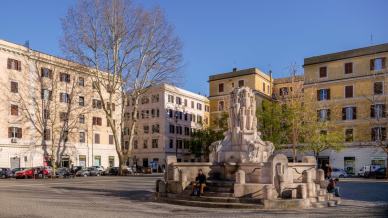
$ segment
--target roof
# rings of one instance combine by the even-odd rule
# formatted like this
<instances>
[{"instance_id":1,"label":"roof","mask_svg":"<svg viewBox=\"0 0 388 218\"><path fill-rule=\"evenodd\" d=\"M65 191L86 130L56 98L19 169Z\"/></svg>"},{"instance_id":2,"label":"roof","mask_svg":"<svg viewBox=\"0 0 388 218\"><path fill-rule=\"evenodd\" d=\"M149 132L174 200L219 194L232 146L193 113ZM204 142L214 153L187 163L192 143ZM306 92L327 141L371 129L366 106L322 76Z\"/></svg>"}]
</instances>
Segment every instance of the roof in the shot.
<instances>
[{"instance_id":1,"label":"roof","mask_svg":"<svg viewBox=\"0 0 388 218\"><path fill-rule=\"evenodd\" d=\"M246 69L238 70L234 70L230 72L217 74L209 76L209 82L212 81L224 79L248 75L256 74L268 80L270 79L270 76L256 68L248 68Z\"/></svg>"},{"instance_id":2,"label":"roof","mask_svg":"<svg viewBox=\"0 0 388 218\"><path fill-rule=\"evenodd\" d=\"M292 77L285 77L281 78L275 78L273 82L276 86L276 84L291 83L291 81ZM304 81L304 76L302 75L296 75L294 78L294 82Z\"/></svg>"},{"instance_id":3,"label":"roof","mask_svg":"<svg viewBox=\"0 0 388 218\"><path fill-rule=\"evenodd\" d=\"M360 48L344 51L333 53L317 56L309 57L304 59L304 66L316 64L333 61L344 59L351 58L368 55L376 54L384 52L388 52L388 43L383 44Z\"/></svg>"}]
</instances>

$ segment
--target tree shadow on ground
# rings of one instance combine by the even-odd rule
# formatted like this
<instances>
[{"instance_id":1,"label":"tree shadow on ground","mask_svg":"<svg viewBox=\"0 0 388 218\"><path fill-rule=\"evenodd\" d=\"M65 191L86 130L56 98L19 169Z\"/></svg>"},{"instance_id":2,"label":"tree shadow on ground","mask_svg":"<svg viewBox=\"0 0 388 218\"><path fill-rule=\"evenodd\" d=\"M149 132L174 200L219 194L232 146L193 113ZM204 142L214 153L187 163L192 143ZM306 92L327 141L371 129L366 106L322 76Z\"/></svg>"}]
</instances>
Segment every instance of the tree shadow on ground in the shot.
<instances>
[{"instance_id":1,"label":"tree shadow on ground","mask_svg":"<svg viewBox=\"0 0 388 218\"><path fill-rule=\"evenodd\" d=\"M72 187L52 187L52 188L70 191L75 191L90 192L94 193L98 195L106 196L117 197L128 200L142 202L150 202L154 201L154 193L150 191L142 190L119 190L105 189L101 188L101 189L92 188Z\"/></svg>"}]
</instances>

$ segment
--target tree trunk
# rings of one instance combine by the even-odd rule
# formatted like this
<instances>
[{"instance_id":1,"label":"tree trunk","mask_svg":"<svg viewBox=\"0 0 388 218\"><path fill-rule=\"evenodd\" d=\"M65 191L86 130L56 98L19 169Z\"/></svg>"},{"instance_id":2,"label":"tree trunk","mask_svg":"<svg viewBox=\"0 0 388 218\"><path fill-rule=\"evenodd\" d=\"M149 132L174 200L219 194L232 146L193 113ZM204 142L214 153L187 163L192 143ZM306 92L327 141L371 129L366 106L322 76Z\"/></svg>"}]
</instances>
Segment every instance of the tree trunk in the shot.
<instances>
[{"instance_id":1,"label":"tree trunk","mask_svg":"<svg viewBox=\"0 0 388 218\"><path fill-rule=\"evenodd\" d=\"M119 159L119 175L121 176L125 175L125 170L127 166L126 165L126 161L127 159L123 156L125 155L120 154L118 155Z\"/></svg>"}]
</instances>

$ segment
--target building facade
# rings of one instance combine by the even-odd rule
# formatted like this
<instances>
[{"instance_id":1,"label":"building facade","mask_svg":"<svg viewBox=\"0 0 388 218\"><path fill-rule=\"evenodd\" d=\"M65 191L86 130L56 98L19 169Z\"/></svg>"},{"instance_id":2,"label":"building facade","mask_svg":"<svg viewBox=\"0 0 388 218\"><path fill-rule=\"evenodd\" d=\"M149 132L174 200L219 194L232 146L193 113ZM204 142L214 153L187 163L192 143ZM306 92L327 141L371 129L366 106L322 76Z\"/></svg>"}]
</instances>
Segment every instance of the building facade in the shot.
<instances>
[{"instance_id":1,"label":"building facade","mask_svg":"<svg viewBox=\"0 0 388 218\"><path fill-rule=\"evenodd\" d=\"M234 68L232 72L223 73L209 76L209 90L210 112L210 125L214 127L219 127L219 121L223 114L228 112L230 97L230 93L237 87L247 86L253 90L255 94L257 103L259 106L264 98L270 100L272 95L272 80L271 76L263 72L256 68L251 68L240 70Z\"/></svg>"},{"instance_id":2,"label":"building facade","mask_svg":"<svg viewBox=\"0 0 388 218\"><path fill-rule=\"evenodd\" d=\"M321 153L319 158L322 163L329 163L333 166L339 168L344 169L349 173L354 174L365 165L375 164L385 166L387 158L386 154L378 145L382 143L386 143L386 137L387 119L386 115L387 95L387 78L388 70L386 64L386 60L388 56L388 44L382 44L363 48L318 56L305 58L304 63L304 90L306 106L314 108L317 112L317 119L332 122L343 131L346 142L346 147L343 151L339 152L328 150Z\"/></svg>"},{"instance_id":3,"label":"building facade","mask_svg":"<svg viewBox=\"0 0 388 218\"><path fill-rule=\"evenodd\" d=\"M196 94L168 84L162 84L150 88L141 96L139 101L135 135L133 141L133 162L138 166L148 167L153 163L157 163L158 169L163 169L165 165L166 156L172 155L177 157L178 162L191 162L200 161L200 159L191 154L189 146L189 140L193 131L207 127L209 123L209 100L204 96ZM126 109L126 113L131 114L128 117L134 116L133 111L133 106L130 102Z\"/></svg>"},{"instance_id":4,"label":"building facade","mask_svg":"<svg viewBox=\"0 0 388 218\"><path fill-rule=\"evenodd\" d=\"M0 167L12 167L10 168L50 165L52 161L59 160L59 166L68 167L72 165L86 166L101 165L106 167L118 165L118 159L111 131L107 124L98 94L94 90L92 84L92 77L87 68L66 60L39 52L20 45L0 40L0 69L1 97L0 113L3 118L0 122ZM119 101L116 105L116 114L120 111ZM63 128L64 121L68 127Z\"/></svg>"}]
</instances>

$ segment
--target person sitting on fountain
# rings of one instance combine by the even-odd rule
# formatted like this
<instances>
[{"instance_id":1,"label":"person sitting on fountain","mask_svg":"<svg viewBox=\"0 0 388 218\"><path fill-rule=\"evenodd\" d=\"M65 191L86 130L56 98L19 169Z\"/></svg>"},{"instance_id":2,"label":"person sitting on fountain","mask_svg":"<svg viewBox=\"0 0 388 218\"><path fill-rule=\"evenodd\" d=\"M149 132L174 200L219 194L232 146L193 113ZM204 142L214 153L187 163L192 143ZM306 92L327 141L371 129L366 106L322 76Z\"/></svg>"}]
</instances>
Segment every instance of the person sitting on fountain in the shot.
<instances>
[{"instance_id":1,"label":"person sitting on fountain","mask_svg":"<svg viewBox=\"0 0 388 218\"><path fill-rule=\"evenodd\" d=\"M329 183L327 187L328 194L329 193L335 193L333 194L337 197L340 197L339 190L339 186L338 188L337 183L339 180L337 179L330 179Z\"/></svg>"},{"instance_id":2,"label":"person sitting on fountain","mask_svg":"<svg viewBox=\"0 0 388 218\"><path fill-rule=\"evenodd\" d=\"M199 169L198 172L198 174L195 180L192 185L192 196L201 196L203 194L205 186L206 186L206 177L203 173L202 169Z\"/></svg>"}]
</instances>

